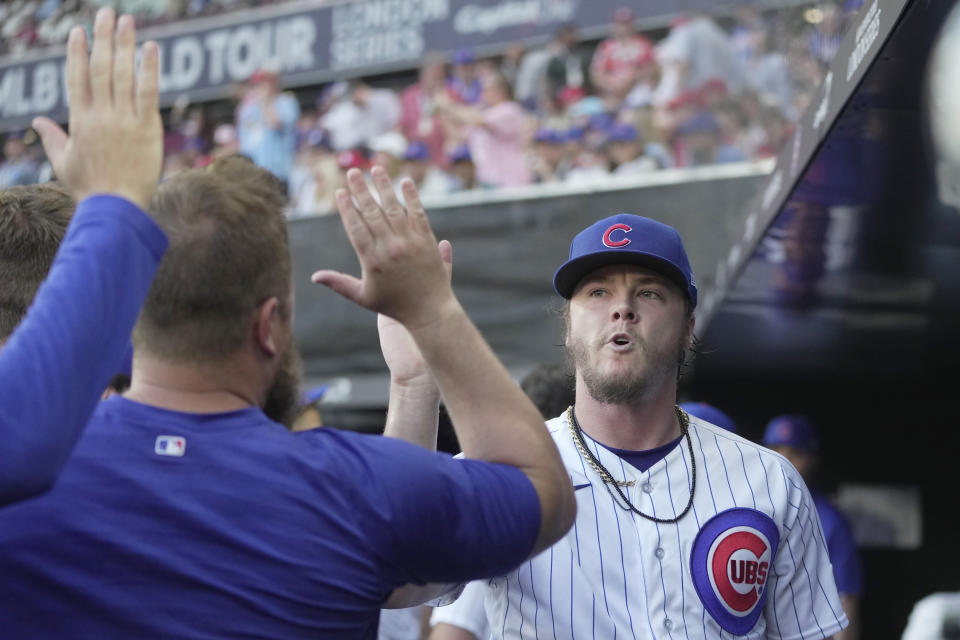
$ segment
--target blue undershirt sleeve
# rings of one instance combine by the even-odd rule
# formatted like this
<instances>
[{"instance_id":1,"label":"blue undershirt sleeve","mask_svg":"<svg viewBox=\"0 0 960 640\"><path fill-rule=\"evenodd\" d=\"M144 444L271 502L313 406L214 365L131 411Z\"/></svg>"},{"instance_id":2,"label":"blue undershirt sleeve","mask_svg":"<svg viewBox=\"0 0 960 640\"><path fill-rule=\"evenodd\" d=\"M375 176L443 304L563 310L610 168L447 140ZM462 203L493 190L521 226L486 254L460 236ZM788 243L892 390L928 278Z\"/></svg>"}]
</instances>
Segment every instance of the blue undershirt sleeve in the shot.
<instances>
[{"instance_id":1,"label":"blue undershirt sleeve","mask_svg":"<svg viewBox=\"0 0 960 640\"><path fill-rule=\"evenodd\" d=\"M361 521L379 561L385 583L394 587L404 584L451 583L502 575L524 561L532 550L540 529L540 502L533 485L523 472L513 467L437 454L392 438L378 438L383 441L370 462L370 489L364 493Z\"/></svg>"},{"instance_id":2,"label":"blue undershirt sleeve","mask_svg":"<svg viewBox=\"0 0 960 640\"><path fill-rule=\"evenodd\" d=\"M112 376L120 370L131 332L168 242L160 228L132 202L112 195L94 195L80 202L45 282L41 286L28 313L0 352L0 504L7 504L50 489Z\"/></svg>"}]
</instances>

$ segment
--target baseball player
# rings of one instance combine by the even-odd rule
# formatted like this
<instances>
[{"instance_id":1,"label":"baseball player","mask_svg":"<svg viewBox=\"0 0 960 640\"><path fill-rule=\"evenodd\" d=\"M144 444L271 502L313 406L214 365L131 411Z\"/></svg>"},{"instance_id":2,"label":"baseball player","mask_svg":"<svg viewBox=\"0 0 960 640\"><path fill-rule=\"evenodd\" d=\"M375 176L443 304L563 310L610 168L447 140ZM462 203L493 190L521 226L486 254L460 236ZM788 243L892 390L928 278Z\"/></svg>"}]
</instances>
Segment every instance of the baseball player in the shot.
<instances>
[{"instance_id":1,"label":"baseball player","mask_svg":"<svg viewBox=\"0 0 960 640\"><path fill-rule=\"evenodd\" d=\"M862 589L862 572L858 550L850 527L841 511L832 504L828 497L812 486L811 479L816 469L819 457L819 441L814 424L805 416L793 414L784 414L771 419L766 426L762 440L763 444L787 458L811 487L810 492L820 519L832 566L834 578L843 608L850 621L850 626L836 635L836 640L856 640L859 634L859 600Z\"/></svg>"},{"instance_id":2,"label":"baseball player","mask_svg":"<svg viewBox=\"0 0 960 640\"><path fill-rule=\"evenodd\" d=\"M708 403L691 401L682 403L678 406L688 414L711 424L721 427L732 433L737 433L737 426L734 420L727 414L718 408Z\"/></svg>"},{"instance_id":3,"label":"baseball player","mask_svg":"<svg viewBox=\"0 0 960 640\"><path fill-rule=\"evenodd\" d=\"M361 277L321 270L312 278L362 307L391 316L409 332L445 399L459 441L472 460L455 460L397 440L325 428L293 433L283 423L298 403L293 338L292 270L281 194L272 175L240 156L230 156L165 181L151 198L150 213L170 241L133 331L133 374L129 391L99 403L54 489L0 511L0 614L5 638L375 638L380 607L409 607L430 599L422 585L498 575L553 544L572 525L576 504L567 473L538 412L489 349L453 294L449 276L450 245L436 240L412 182L403 182L407 211L402 208L382 167L372 172L379 205L359 171L347 172L348 189L336 193L342 223L361 265ZM112 55L113 13L98 16L92 66L104 73L98 53ZM417 398L417 384L392 370L391 383L399 402L407 392ZM116 49L133 61L132 22ZM130 89L113 81L108 100Z\"/></svg>"},{"instance_id":4,"label":"baseball player","mask_svg":"<svg viewBox=\"0 0 960 640\"><path fill-rule=\"evenodd\" d=\"M676 408L678 371L692 336L698 291L680 236L673 228L642 216L620 214L596 222L574 237L568 259L555 273L554 288L565 301L566 346L576 366L576 403L547 424L574 485L579 509L575 525L560 542L509 572L480 584L491 638L828 638L849 624L837 595L824 538L812 497L799 474L782 456ZM450 616L461 613L459 602L451 605Z\"/></svg>"},{"instance_id":5,"label":"baseball player","mask_svg":"<svg viewBox=\"0 0 960 640\"><path fill-rule=\"evenodd\" d=\"M134 29L132 17L125 16L114 35L112 11L98 13L98 24L109 23L109 30L100 29L88 64L85 31L79 27L71 31L67 47L66 82L70 97L69 137L51 120L39 117L33 122L56 174L79 204L67 229L74 203L69 193L55 186L25 186L0 192L0 437L0 504L6 504L47 491L53 485L112 376L120 370L129 335L168 242L162 230L143 212L157 184L162 160L162 128L157 103L158 54L155 43L144 44L140 80L134 83ZM65 232L64 244L52 259Z\"/></svg>"}]
</instances>

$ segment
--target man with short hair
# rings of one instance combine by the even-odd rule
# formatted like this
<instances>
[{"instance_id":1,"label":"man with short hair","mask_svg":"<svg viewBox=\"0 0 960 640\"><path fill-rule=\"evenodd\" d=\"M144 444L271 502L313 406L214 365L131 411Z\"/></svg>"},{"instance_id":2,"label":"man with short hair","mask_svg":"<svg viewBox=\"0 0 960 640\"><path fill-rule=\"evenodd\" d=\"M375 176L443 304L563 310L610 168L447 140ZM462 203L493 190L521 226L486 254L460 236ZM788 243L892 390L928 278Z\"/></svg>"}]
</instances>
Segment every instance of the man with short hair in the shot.
<instances>
[{"instance_id":1,"label":"man with short hair","mask_svg":"<svg viewBox=\"0 0 960 640\"><path fill-rule=\"evenodd\" d=\"M120 370L133 324L167 244L164 234L142 211L155 188L162 161L162 128L157 103L158 52L155 43L144 43L140 76L135 82L134 57L135 39L133 19L125 15L116 26L112 10L97 13L92 54L88 57L85 30L72 29L67 46L66 82L70 99L69 136L47 117L33 120L55 172L74 197L56 185L20 187L0 192L0 458L0 504L5 505L40 493L52 487L111 377ZM80 202L70 222L74 199Z\"/></svg>"},{"instance_id":2,"label":"man with short hair","mask_svg":"<svg viewBox=\"0 0 960 640\"><path fill-rule=\"evenodd\" d=\"M693 336L698 289L679 234L670 226L638 215L618 214L593 223L573 239L568 260L555 272L554 290L565 300L565 345L576 368L575 406L547 423L573 481L579 512L573 529L550 549L497 578L471 583L466 590L483 589L489 633L494 638L538 637L657 638L711 639L729 636L820 639L846 627L814 503L799 474L782 457L708 422L690 416L676 406L679 372ZM460 602L434 612L434 621L457 619ZM469 614L484 616L474 605Z\"/></svg>"},{"instance_id":3,"label":"man with short hair","mask_svg":"<svg viewBox=\"0 0 960 640\"><path fill-rule=\"evenodd\" d=\"M171 240L134 331L133 377L128 392L101 402L57 486L46 495L0 512L0 617L11 637L171 637L374 638L381 606L405 607L424 602L437 592L416 586L497 575L552 544L571 525L575 509L572 487L538 413L494 356L453 295L449 278L450 244L437 243L411 180L402 184L408 211L400 207L387 173L377 166L371 171L378 201L358 169L347 172L348 190L337 191L337 204L348 237L360 260L362 278L321 270L312 278L357 304L395 319L416 343L443 394L458 438L473 460L461 462L396 440L324 428L295 433L283 427L298 402L292 323L293 291L282 196L269 172L236 155L175 176L159 187L149 208ZM393 368L391 394L395 406L420 395L420 384Z\"/></svg>"},{"instance_id":4,"label":"man with short hair","mask_svg":"<svg viewBox=\"0 0 960 640\"><path fill-rule=\"evenodd\" d=\"M810 493L820 519L841 603L850 620L850 626L836 635L836 640L857 640L859 636L859 603L862 590L862 572L858 549L850 526L843 514L826 495L817 489L813 480L819 461L820 446L816 426L808 417L797 414L784 414L772 418L766 425L762 440L763 445L782 455L789 460L811 488Z\"/></svg>"}]
</instances>

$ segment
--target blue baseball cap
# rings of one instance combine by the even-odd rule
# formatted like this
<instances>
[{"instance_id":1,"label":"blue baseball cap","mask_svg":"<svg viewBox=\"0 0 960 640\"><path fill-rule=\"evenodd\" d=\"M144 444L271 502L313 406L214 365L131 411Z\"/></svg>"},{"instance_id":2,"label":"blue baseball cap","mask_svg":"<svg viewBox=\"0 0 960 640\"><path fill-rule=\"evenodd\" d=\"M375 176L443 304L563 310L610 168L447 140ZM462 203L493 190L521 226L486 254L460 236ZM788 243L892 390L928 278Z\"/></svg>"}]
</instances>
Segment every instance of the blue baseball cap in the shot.
<instances>
[{"instance_id":1,"label":"blue baseball cap","mask_svg":"<svg viewBox=\"0 0 960 640\"><path fill-rule=\"evenodd\" d=\"M430 153L428 148L422 141L413 141L409 143L403 156L404 160L424 161L430 158Z\"/></svg>"},{"instance_id":2,"label":"blue baseball cap","mask_svg":"<svg viewBox=\"0 0 960 640\"><path fill-rule=\"evenodd\" d=\"M566 142L565 136L562 132L545 128L543 128L536 131L534 138L534 141L539 143L558 144L562 144Z\"/></svg>"},{"instance_id":3,"label":"blue baseball cap","mask_svg":"<svg viewBox=\"0 0 960 640\"><path fill-rule=\"evenodd\" d=\"M609 129L608 136L608 141L613 142L630 142L639 140L640 135L636 127L627 123L619 123L614 125Z\"/></svg>"},{"instance_id":4,"label":"blue baseball cap","mask_svg":"<svg viewBox=\"0 0 960 640\"><path fill-rule=\"evenodd\" d=\"M321 400L328 388L329 384L322 384L320 385L309 389L302 394L302 402L304 406L312 405Z\"/></svg>"},{"instance_id":5,"label":"blue baseball cap","mask_svg":"<svg viewBox=\"0 0 960 640\"><path fill-rule=\"evenodd\" d=\"M474 62L476 58L474 52L468 48L463 48L454 52L452 60L453 60L454 64L468 64Z\"/></svg>"},{"instance_id":6,"label":"blue baseball cap","mask_svg":"<svg viewBox=\"0 0 960 640\"><path fill-rule=\"evenodd\" d=\"M679 404L679 407L689 414L733 433L737 433L737 428L736 424L731 417L719 409L709 404L702 402L687 402Z\"/></svg>"},{"instance_id":7,"label":"blue baseball cap","mask_svg":"<svg viewBox=\"0 0 960 640\"><path fill-rule=\"evenodd\" d=\"M788 446L807 451L817 451L819 444L815 427L809 419L801 415L780 415L769 421L763 434L762 443L767 447L780 446Z\"/></svg>"},{"instance_id":8,"label":"blue baseball cap","mask_svg":"<svg viewBox=\"0 0 960 640\"><path fill-rule=\"evenodd\" d=\"M461 144L451 150L448 157L450 162L467 161L472 161L472 157L468 146Z\"/></svg>"},{"instance_id":9,"label":"blue baseball cap","mask_svg":"<svg viewBox=\"0 0 960 640\"><path fill-rule=\"evenodd\" d=\"M576 235L572 241L568 260L556 272L554 278L554 289L561 297L569 299L582 278L590 272L601 267L613 264L634 264L654 269L677 283L687 294L694 309L697 303L697 288L695 279L679 233L672 227L652 219L632 214L620 213L596 222Z\"/></svg>"}]
</instances>

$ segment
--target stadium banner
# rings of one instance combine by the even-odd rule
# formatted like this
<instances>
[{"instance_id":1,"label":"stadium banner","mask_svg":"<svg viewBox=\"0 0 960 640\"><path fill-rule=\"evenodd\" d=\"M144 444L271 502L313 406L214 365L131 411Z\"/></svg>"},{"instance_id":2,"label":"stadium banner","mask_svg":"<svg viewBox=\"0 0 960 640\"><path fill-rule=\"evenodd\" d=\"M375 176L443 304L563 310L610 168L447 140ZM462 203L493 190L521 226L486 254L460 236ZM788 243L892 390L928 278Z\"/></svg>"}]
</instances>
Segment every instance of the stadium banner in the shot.
<instances>
[{"instance_id":1,"label":"stadium banner","mask_svg":"<svg viewBox=\"0 0 960 640\"><path fill-rule=\"evenodd\" d=\"M851 161L865 161L862 138L841 131L831 132L836 122L851 103L859 85L886 42L892 35L901 15L912 0L866 0L840 45L814 100L797 122L792 136L780 152L770 175L757 191L744 220L741 239L729 248L729 254L717 260L710 271L715 285L703 299L697 321L707 323L735 283L764 234L791 198L829 198L834 205L861 203L870 185L861 185L842 182L846 168L836 165ZM822 148L829 134L831 143Z\"/></svg>"},{"instance_id":2,"label":"stadium banner","mask_svg":"<svg viewBox=\"0 0 960 640\"><path fill-rule=\"evenodd\" d=\"M144 30L141 38L156 40L161 48L161 103L166 107L182 95L195 102L234 96L236 84L245 81L256 69L267 66L280 70L285 88L311 85L331 80L415 68L428 52L448 57L456 50L469 47L479 56L496 54L512 43L532 44L547 39L561 24L576 23L585 39L605 34L616 8L623 5L623 0L354 0L335 4L295 2ZM60 48L0 60L0 132L25 127L36 114L65 120L66 111L64 50ZM665 26L677 12L696 10L722 12L741 2L725 0L648 0L633 7L640 27ZM789 0L752 3L778 7L791 4Z\"/></svg>"}]
</instances>

